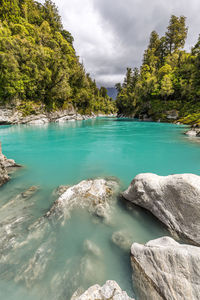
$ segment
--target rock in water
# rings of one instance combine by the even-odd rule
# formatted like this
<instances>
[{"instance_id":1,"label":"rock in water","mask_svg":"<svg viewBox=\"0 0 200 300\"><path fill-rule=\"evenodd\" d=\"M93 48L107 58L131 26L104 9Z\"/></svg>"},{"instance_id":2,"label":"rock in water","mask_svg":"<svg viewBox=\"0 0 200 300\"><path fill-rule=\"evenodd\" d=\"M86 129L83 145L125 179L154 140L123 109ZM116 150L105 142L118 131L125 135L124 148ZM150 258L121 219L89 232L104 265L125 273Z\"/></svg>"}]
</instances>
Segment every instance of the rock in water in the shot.
<instances>
[{"instance_id":1,"label":"rock in water","mask_svg":"<svg viewBox=\"0 0 200 300\"><path fill-rule=\"evenodd\" d=\"M167 226L170 231L179 233L179 235L195 245L200 245L200 176L189 174L164 176L160 176L153 174L148 173L142 174L136 176L127 190L123 194L124 198L148 210Z\"/></svg>"},{"instance_id":2,"label":"rock in water","mask_svg":"<svg viewBox=\"0 0 200 300\"><path fill-rule=\"evenodd\" d=\"M101 256L101 251L99 247L93 242L89 240L85 240L84 243L84 249L87 254L98 257Z\"/></svg>"},{"instance_id":3,"label":"rock in water","mask_svg":"<svg viewBox=\"0 0 200 300\"><path fill-rule=\"evenodd\" d=\"M7 159L6 156L3 155L1 151L1 142L0 144L0 186L7 182L10 178L9 179L8 171L10 168L19 167L20 167L20 166L16 164L14 160L10 159Z\"/></svg>"},{"instance_id":4,"label":"rock in water","mask_svg":"<svg viewBox=\"0 0 200 300\"><path fill-rule=\"evenodd\" d=\"M9 179L8 173L6 168L4 164L2 162L0 158L0 186L7 182Z\"/></svg>"},{"instance_id":5,"label":"rock in water","mask_svg":"<svg viewBox=\"0 0 200 300\"><path fill-rule=\"evenodd\" d=\"M60 217L64 217L65 220L69 215L71 210L78 208L87 209L91 213L93 213L100 217L107 218L109 217L111 210L111 205L115 198L114 196L118 190L119 186L116 180L111 179L105 180L107 179L95 179L93 180L86 180L82 181L78 184L70 187L66 187L65 191L55 202L49 212L47 212L46 216L49 217L55 216Z\"/></svg>"},{"instance_id":6,"label":"rock in water","mask_svg":"<svg viewBox=\"0 0 200 300\"><path fill-rule=\"evenodd\" d=\"M131 262L133 270L133 276L134 284L137 289L139 299L144 300L195 300L200 299L200 248L194 246L184 245L176 242L171 238L167 237L164 237L151 241L144 245L133 243L131 250Z\"/></svg>"},{"instance_id":7,"label":"rock in water","mask_svg":"<svg viewBox=\"0 0 200 300\"><path fill-rule=\"evenodd\" d=\"M187 135L191 137L200 137L200 125L196 124L192 125L190 129L186 132L184 133Z\"/></svg>"},{"instance_id":8,"label":"rock in water","mask_svg":"<svg viewBox=\"0 0 200 300\"><path fill-rule=\"evenodd\" d=\"M127 251L131 252L130 251L130 248L133 240L129 233L125 231L121 230L123 231L114 232L112 235L112 242L121 249Z\"/></svg>"},{"instance_id":9,"label":"rock in water","mask_svg":"<svg viewBox=\"0 0 200 300\"><path fill-rule=\"evenodd\" d=\"M191 129L186 132L184 133L187 135L191 137L199 137L200 135L200 130L196 131L198 130Z\"/></svg>"},{"instance_id":10,"label":"rock in water","mask_svg":"<svg viewBox=\"0 0 200 300\"><path fill-rule=\"evenodd\" d=\"M126 292L122 291L118 284L114 281L108 280L102 287L97 284L89 288L86 292L81 295L78 295L77 296L78 292L74 292L76 293L72 296L71 300L134 300L134 299L129 297Z\"/></svg>"}]
</instances>

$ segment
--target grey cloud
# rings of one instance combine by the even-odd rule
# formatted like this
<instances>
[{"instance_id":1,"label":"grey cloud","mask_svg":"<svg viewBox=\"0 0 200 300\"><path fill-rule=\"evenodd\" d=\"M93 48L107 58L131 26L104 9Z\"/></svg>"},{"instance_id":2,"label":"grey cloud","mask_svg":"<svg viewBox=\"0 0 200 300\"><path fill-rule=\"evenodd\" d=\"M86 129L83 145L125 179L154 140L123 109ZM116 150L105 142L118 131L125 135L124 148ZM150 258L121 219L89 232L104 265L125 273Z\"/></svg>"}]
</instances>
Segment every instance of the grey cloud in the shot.
<instances>
[{"instance_id":1,"label":"grey cloud","mask_svg":"<svg viewBox=\"0 0 200 300\"><path fill-rule=\"evenodd\" d=\"M75 0L71 1L55 0L59 8L62 15L65 27L72 33L75 38L75 47L88 72L94 77L99 85L112 86L118 81L122 81L125 73L126 67L131 67L140 66L144 50L147 46L150 34L152 30L156 30L162 36L166 30L169 20L171 14L184 15L187 17L187 23L189 27L188 37L186 45L187 51L196 43L200 29L200 21L199 17L200 5L200 0L102 0Z\"/></svg>"}]
</instances>

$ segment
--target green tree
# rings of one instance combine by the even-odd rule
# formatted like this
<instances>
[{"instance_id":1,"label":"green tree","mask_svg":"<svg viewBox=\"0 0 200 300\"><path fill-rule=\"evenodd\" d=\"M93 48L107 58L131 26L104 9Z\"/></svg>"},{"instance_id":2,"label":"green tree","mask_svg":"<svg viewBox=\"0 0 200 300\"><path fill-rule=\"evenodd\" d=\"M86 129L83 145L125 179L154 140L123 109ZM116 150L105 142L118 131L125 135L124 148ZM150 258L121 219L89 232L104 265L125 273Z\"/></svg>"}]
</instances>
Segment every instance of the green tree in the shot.
<instances>
[{"instance_id":1,"label":"green tree","mask_svg":"<svg viewBox=\"0 0 200 300\"><path fill-rule=\"evenodd\" d=\"M101 87L100 90L100 95L105 98L108 97L107 93L107 89L105 87Z\"/></svg>"},{"instance_id":2,"label":"green tree","mask_svg":"<svg viewBox=\"0 0 200 300\"><path fill-rule=\"evenodd\" d=\"M166 35L166 44L168 48L170 55L173 51L181 49L184 47L187 36L188 29L185 24L186 18L183 16L178 17L174 15L172 15L169 24L168 29L165 35Z\"/></svg>"},{"instance_id":3,"label":"green tree","mask_svg":"<svg viewBox=\"0 0 200 300\"><path fill-rule=\"evenodd\" d=\"M169 121L166 114L170 110L174 110L178 111L180 116L185 116L192 113L199 112L200 116L200 37L190 54L183 50L187 33L187 28L185 23L186 17L180 17L172 16L166 33L164 37L159 38L158 34L154 31L151 33L148 48L145 50L142 65L138 71L128 69L126 75L123 85L118 84L118 94L116 102L119 114L123 115L141 117L145 115L157 120Z\"/></svg>"},{"instance_id":4,"label":"green tree","mask_svg":"<svg viewBox=\"0 0 200 300\"><path fill-rule=\"evenodd\" d=\"M62 25L61 18L59 14L57 6L51 1L53 0L45 0L45 2L43 6L43 14L44 18L50 25L53 29L57 31L61 31L63 27Z\"/></svg>"},{"instance_id":5,"label":"green tree","mask_svg":"<svg viewBox=\"0 0 200 300\"><path fill-rule=\"evenodd\" d=\"M43 5L33 0L2 0L0 8L0 100L0 105L11 104L16 106L26 114L30 113L35 111L35 107L39 107L50 110L55 109L65 109L72 106L83 113L100 112L105 112L109 113L115 111L115 103L111 102L104 90L99 91L94 80L85 71L84 67L79 61L73 46L73 38L67 30L63 29L58 10L54 3L50 0L46 0Z\"/></svg>"},{"instance_id":6,"label":"green tree","mask_svg":"<svg viewBox=\"0 0 200 300\"><path fill-rule=\"evenodd\" d=\"M174 93L172 81L169 75L164 75L163 80L162 78L161 85L160 94L165 100L171 95Z\"/></svg>"}]
</instances>

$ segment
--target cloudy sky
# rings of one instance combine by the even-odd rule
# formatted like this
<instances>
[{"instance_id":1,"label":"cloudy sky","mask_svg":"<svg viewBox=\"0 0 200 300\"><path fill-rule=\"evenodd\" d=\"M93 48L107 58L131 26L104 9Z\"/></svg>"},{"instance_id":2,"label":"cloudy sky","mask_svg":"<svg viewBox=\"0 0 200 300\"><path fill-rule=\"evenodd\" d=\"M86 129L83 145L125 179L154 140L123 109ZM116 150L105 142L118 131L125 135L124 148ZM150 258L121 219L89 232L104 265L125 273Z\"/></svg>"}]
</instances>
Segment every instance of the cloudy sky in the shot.
<instances>
[{"instance_id":1,"label":"cloudy sky","mask_svg":"<svg viewBox=\"0 0 200 300\"><path fill-rule=\"evenodd\" d=\"M162 35L166 30L171 13L178 16L183 15L187 17L187 23L189 27L188 37L186 45L186 49L190 49L196 42L200 31L200 20L199 16L200 8L200 0L54 0L59 9L65 29L71 32L75 40L74 45L77 52L84 64L87 72L89 72L99 85L110 87L114 86L116 82L122 82L127 67L139 66L141 63L143 52L147 45L151 31L155 30Z\"/></svg>"}]
</instances>

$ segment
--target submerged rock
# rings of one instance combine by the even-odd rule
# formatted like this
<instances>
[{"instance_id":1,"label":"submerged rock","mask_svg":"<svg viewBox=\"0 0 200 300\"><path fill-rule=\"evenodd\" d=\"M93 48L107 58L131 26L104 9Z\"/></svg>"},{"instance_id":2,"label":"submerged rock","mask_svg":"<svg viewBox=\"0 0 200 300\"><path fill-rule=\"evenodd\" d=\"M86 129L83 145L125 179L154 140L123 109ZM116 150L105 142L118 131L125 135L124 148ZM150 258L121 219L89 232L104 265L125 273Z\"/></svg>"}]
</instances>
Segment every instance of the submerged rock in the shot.
<instances>
[{"instance_id":1,"label":"submerged rock","mask_svg":"<svg viewBox=\"0 0 200 300\"><path fill-rule=\"evenodd\" d=\"M64 223L72 209L80 207L89 211L95 213L96 207L101 203L105 209L106 218L110 211L110 205L113 200L114 194L118 187L117 181L112 180L96 179L83 181L77 185L70 187L62 187L63 193L55 202L49 211L35 222L29 226L26 239L18 242L14 240L13 248L21 253L31 245L32 251L28 257L19 263L20 267L14 277L15 282L24 282L29 289L34 285L39 284L51 262L56 250L57 240L57 232ZM92 279L98 282L105 276L104 266L102 262L103 257L99 248L92 241L86 240L83 245L84 255L79 258L75 258L75 262L63 262L63 269L52 274L52 282L54 290L50 293L56 296L59 294L61 298L70 291L74 291L80 286L82 281L86 285L90 285ZM29 194L29 191L21 194L22 199ZM24 258L20 256L20 261ZM5 261L9 260L6 256Z\"/></svg>"},{"instance_id":2,"label":"submerged rock","mask_svg":"<svg viewBox=\"0 0 200 300\"><path fill-rule=\"evenodd\" d=\"M38 191L39 187L37 186L32 186L25 191L20 194L20 197L24 199L27 199L31 197Z\"/></svg>"},{"instance_id":3,"label":"submerged rock","mask_svg":"<svg viewBox=\"0 0 200 300\"><path fill-rule=\"evenodd\" d=\"M132 243L132 239L128 232L124 231L117 231L119 232L114 232L112 235L112 242L117 246L123 250L131 251L130 250L130 248Z\"/></svg>"},{"instance_id":4,"label":"submerged rock","mask_svg":"<svg viewBox=\"0 0 200 300\"><path fill-rule=\"evenodd\" d=\"M99 257L101 254L101 249L93 242L89 240L85 240L84 245L84 249L87 254L90 254L94 256Z\"/></svg>"},{"instance_id":5,"label":"submerged rock","mask_svg":"<svg viewBox=\"0 0 200 300\"><path fill-rule=\"evenodd\" d=\"M133 298L130 298L127 294L126 292L122 291L118 284L115 281L109 280L101 287L101 286L97 284L89 288L86 292L81 295L77 295L79 294L79 291L75 292L71 299L72 300L133 300Z\"/></svg>"},{"instance_id":6,"label":"submerged rock","mask_svg":"<svg viewBox=\"0 0 200 300\"><path fill-rule=\"evenodd\" d=\"M96 282L101 282L103 277L105 279L105 267L103 261L104 257L101 255L101 251L95 243L87 240L83 244L84 251L81 256L76 257L72 257L65 262L63 262L62 268L57 269L52 278L50 285L52 289L50 293L51 298L56 299L70 299L75 290L77 296L82 294L85 290L80 286L89 286Z\"/></svg>"},{"instance_id":7,"label":"submerged rock","mask_svg":"<svg viewBox=\"0 0 200 300\"><path fill-rule=\"evenodd\" d=\"M133 243L131 250L131 262L133 270L134 287L136 284L138 295L138 299L147 300L195 300L200 299L200 248L194 246L182 245L176 242L171 238L167 237L164 237L151 241L144 245Z\"/></svg>"},{"instance_id":8,"label":"submerged rock","mask_svg":"<svg viewBox=\"0 0 200 300\"><path fill-rule=\"evenodd\" d=\"M196 245L200 245L200 176L192 174L187 174L164 176L160 176L153 174L147 173L145 174L141 174L136 176L127 190L123 194L124 198L148 210L157 217L160 221L164 223L172 233L176 232L179 236L183 237L187 240Z\"/></svg>"},{"instance_id":9,"label":"submerged rock","mask_svg":"<svg viewBox=\"0 0 200 300\"><path fill-rule=\"evenodd\" d=\"M53 191L53 195L56 196L61 196L70 186L69 185L65 186L66 185L62 185L60 186Z\"/></svg>"},{"instance_id":10,"label":"submerged rock","mask_svg":"<svg viewBox=\"0 0 200 300\"><path fill-rule=\"evenodd\" d=\"M118 181L111 179L106 180L104 179L96 179L92 180L86 180L82 181L78 184L70 187L67 187L65 192L56 200L54 204L50 210L46 215L47 217L54 216L58 216L66 218L70 216L70 211L75 208L79 208L86 209L91 213L95 214L99 216L107 219L111 212L111 205L115 199L115 195L118 190L119 186Z\"/></svg>"},{"instance_id":11,"label":"submerged rock","mask_svg":"<svg viewBox=\"0 0 200 300\"><path fill-rule=\"evenodd\" d=\"M9 201L0 207L0 263L1 267L0 274L4 273L4 267L5 267L7 275L10 279L13 275L13 273L8 266L10 266L17 264L19 257L12 254L26 238L27 229L33 219L32 211L31 209L35 203L35 199L29 199L34 196L37 191L37 187L31 187L24 191L14 197ZM24 256L21 261L24 262ZM17 271L19 272L19 267ZM26 231L24 232L25 227Z\"/></svg>"}]
</instances>

